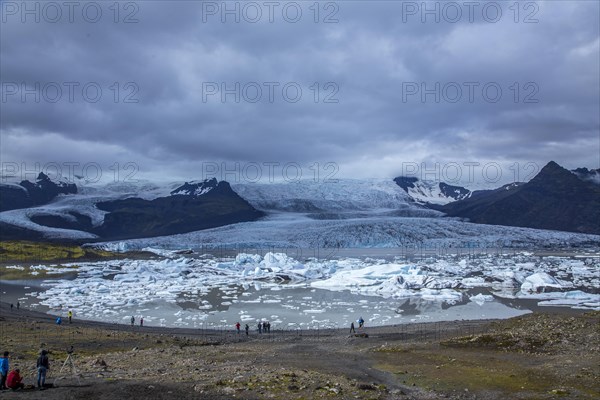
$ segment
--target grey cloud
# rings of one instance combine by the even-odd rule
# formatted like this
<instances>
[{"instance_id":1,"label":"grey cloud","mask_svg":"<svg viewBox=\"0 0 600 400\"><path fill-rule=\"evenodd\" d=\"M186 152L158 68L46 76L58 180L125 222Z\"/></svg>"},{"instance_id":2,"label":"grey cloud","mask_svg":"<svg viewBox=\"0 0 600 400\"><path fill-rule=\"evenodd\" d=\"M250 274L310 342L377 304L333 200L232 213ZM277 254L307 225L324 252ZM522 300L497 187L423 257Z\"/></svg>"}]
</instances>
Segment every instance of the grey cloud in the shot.
<instances>
[{"instance_id":1,"label":"grey cloud","mask_svg":"<svg viewBox=\"0 0 600 400\"><path fill-rule=\"evenodd\" d=\"M286 23L277 12L275 23L221 23L217 16L202 22L202 2L139 2L138 24L114 23L110 13L98 23L26 23L10 18L2 24L0 68L3 82L98 82L104 95L97 103L85 102L80 96L73 102L23 102L15 95L2 104L0 130L3 140L2 159L34 161L41 156L35 138L52 132L71 144L115 146L127 154L116 157L144 160L149 171L168 162L180 167L184 176L200 160L310 162L314 160L334 160L354 173L356 160L364 160L363 176L389 176L399 171L389 159L413 157L415 162L438 160L528 160L544 163L551 159L566 165L598 167L600 37L597 2L538 2L537 24L514 23L508 3L503 3L503 19L494 24L484 21L477 12L474 24L464 18L458 23L421 23L418 15L402 18L402 2L338 2L337 24L313 23L309 3L301 3L304 13L299 24ZM277 88L275 101L269 103L265 90L259 102L221 103L218 95L203 103L202 84L208 82L235 84L274 82L298 82L304 94L298 103L286 102ZM436 84L479 82L474 102L467 101L467 93L456 103L412 96L403 102L402 89L407 82ZM492 81L503 89L502 99L494 104L483 99L479 88ZM339 103L323 104L326 82L334 82L340 90L333 96ZM123 103L126 82L133 82L139 90L135 95L138 103ZM528 81L537 84L536 103L523 103ZM321 101L315 104L310 86L319 82ZM111 87L116 81L120 85L119 101L114 102ZM519 84L519 101L514 102L512 84ZM8 136L17 134L23 136L19 146ZM60 158L69 152L51 148ZM101 156L111 158L109 150Z\"/></svg>"}]
</instances>

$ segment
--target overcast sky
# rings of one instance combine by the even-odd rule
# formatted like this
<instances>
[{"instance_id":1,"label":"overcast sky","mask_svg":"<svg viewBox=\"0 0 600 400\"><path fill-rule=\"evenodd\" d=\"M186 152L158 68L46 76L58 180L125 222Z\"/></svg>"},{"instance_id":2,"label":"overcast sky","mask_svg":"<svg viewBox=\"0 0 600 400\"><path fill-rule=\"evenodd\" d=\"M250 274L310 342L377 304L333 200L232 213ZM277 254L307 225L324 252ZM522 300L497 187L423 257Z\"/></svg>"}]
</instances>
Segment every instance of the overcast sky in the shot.
<instances>
[{"instance_id":1,"label":"overcast sky","mask_svg":"<svg viewBox=\"0 0 600 400\"><path fill-rule=\"evenodd\" d=\"M113 177L115 162L124 175L135 170L135 176L162 179L201 179L216 166L231 169L229 180L255 178L258 165L264 177L272 170L277 179L285 171L295 177L300 166L303 178L314 178L318 163L319 177L387 177L428 172L430 178L438 176L465 183L500 183L528 178L551 159L568 168L600 166L600 67L599 2L570 0L527 2L476 2L470 8L463 3L428 2L429 15L419 2L383 1L295 2L249 2L151 1L121 2L117 10L113 2L74 3L72 10L62 2L2 2L0 71L2 84L1 123L1 154L4 170L56 164L79 163L76 169L91 162Z\"/></svg>"}]
</instances>

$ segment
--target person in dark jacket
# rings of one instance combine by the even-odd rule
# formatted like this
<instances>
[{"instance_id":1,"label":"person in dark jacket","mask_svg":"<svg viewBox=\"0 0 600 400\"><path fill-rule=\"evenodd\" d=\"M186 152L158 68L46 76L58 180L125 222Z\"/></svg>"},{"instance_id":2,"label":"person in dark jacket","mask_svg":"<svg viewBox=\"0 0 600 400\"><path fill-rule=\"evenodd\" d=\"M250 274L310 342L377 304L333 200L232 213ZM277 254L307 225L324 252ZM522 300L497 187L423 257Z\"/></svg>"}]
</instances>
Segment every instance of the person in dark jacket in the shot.
<instances>
[{"instance_id":1,"label":"person in dark jacket","mask_svg":"<svg viewBox=\"0 0 600 400\"><path fill-rule=\"evenodd\" d=\"M9 388L14 390L23 389L25 385L22 383L22 379L23 379L20 375L20 371L19 369L15 369L8 374L6 385Z\"/></svg>"},{"instance_id":2,"label":"person in dark jacket","mask_svg":"<svg viewBox=\"0 0 600 400\"><path fill-rule=\"evenodd\" d=\"M42 350L40 356L38 357L36 366L38 370L38 374L37 385L40 390L44 389L45 382L47 370L49 369L49 360L47 354L48 354L46 350Z\"/></svg>"},{"instance_id":3,"label":"person in dark jacket","mask_svg":"<svg viewBox=\"0 0 600 400\"><path fill-rule=\"evenodd\" d=\"M10 352L6 351L3 353L3 357L0 357L0 390L6 389L6 382L9 369L9 353Z\"/></svg>"}]
</instances>

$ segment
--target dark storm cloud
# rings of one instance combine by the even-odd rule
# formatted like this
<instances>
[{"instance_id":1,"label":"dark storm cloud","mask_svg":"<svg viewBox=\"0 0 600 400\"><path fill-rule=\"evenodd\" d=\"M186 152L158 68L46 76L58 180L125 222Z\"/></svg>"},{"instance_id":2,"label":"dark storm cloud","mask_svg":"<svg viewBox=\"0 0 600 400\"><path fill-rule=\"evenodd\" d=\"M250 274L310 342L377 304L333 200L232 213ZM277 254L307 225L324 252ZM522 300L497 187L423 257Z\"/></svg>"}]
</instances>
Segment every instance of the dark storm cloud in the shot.
<instances>
[{"instance_id":1,"label":"dark storm cloud","mask_svg":"<svg viewBox=\"0 0 600 400\"><path fill-rule=\"evenodd\" d=\"M65 16L55 23L25 15L26 23L21 22L22 2L2 2L0 69L3 93L1 119L2 161L52 161L139 162L141 170L153 174L192 178L201 161L338 162L341 176L388 176L400 173L402 162L534 162L542 165L551 159L571 168L578 166L598 167L600 154L599 131L599 3L586 1L536 2L537 6L519 9L519 15L504 2L479 2L471 22L467 7L457 1L463 16L453 23L453 9L446 9L448 2L428 2L430 9L439 8L440 16L421 14L421 2L322 2L317 24L311 2L299 2L303 14L298 23L287 22L281 10L287 3L279 3L270 23L267 6L256 1L263 14L256 24L245 21L256 14L240 14L240 23L207 12L226 8L223 2L170 2L148 1L121 3L118 17L107 3L98 3L104 12L98 22L92 24L75 11L73 23ZM211 95L214 85L233 88L240 84L240 103L229 93L222 103L220 93ZM302 98L294 103L281 92L286 82L302 89ZM31 93L22 98L21 84L42 89L39 103ZM54 103L54 87L44 87L50 82L62 87L62 96ZM100 100L90 99L97 86L103 91ZM248 2L227 2L227 7L247 7ZM72 102L66 84L76 85ZM277 82L270 102L269 82ZM263 91L261 97L253 103L257 86ZM503 15L494 22L496 8L500 7ZM127 16L137 19L137 23L122 23ZM80 89L93 84L87 96ZM328 16L339 22L323 23ZM318 82L318 102L313 99ZM496 100L498 87L503 94Z\"/></svg>"}]
</instances>

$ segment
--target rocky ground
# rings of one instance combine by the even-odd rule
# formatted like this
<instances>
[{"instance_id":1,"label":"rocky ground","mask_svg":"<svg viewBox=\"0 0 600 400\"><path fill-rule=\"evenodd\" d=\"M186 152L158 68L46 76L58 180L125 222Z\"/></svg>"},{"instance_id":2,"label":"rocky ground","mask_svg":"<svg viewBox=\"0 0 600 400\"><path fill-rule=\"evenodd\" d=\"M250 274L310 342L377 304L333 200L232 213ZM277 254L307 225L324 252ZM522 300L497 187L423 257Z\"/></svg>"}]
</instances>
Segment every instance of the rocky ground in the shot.
<instances>
[{"instance_id":1,"label":"rocky ground","mask_svg":"<svg viewBox=\"0 0 600 400\"><path fill-rule=\"evenodd\" d=\"M411 328L396 326L366 329L363 335L351 336L345 331L298 332L240 335L230 332L201 332L190 329L142 328L82 321L56 326L48 315L24 310L11 310L3 303L0 308L0 351L11 351L11 367L20 367L25 374L27 384L34 383L36 354L42 347L50 350L51 370L47 381L56 386L45 391L29 390L0 392L0 398L55 399L112 399L116 398L185 399L317 399L557 399L591 399L600 397L600 312L573 316L561 314L533 314L508 320L455 323L422 324ZM75 372L68 365L61 369L67 357L66 348L74 346Z\"/></svg>"}]
</instances>

